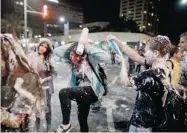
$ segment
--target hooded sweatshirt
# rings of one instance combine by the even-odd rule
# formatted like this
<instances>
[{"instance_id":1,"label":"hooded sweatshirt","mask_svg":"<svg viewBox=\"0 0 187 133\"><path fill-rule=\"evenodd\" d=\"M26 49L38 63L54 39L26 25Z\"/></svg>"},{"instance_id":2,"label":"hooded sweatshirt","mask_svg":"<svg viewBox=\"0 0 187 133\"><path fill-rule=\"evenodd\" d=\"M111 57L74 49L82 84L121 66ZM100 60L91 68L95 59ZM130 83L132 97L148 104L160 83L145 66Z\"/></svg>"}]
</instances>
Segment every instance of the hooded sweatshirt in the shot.
<instances>
[{"instance_id":1,"label":"hooded sweatshirt","mask_svg":"<svg viewBox=\"0 0 187 133\"><path fill-rule=\"evenodd\" d=\"M43 79L50 77L52 78L52 73L51 75L50 70L51 72L50 67L52 63L51 64L51 60L49 57L49 61L45 61L44 59L44 63L39 57L38 50L37 52L33 52L28 55L29 64L38 72L42 80ZM54 93L54 88L53 84L52 79L50 79L48 80L43 83L42 84L44 88L45 89L49 89L49 93L52 94ZM38 44L38 46L37 50L41 44L45 42L50 46L48 47L52 50L50 51L53 51L52 44L50 40L46 38L42 38Z\"/></svg>"}]
</instances>

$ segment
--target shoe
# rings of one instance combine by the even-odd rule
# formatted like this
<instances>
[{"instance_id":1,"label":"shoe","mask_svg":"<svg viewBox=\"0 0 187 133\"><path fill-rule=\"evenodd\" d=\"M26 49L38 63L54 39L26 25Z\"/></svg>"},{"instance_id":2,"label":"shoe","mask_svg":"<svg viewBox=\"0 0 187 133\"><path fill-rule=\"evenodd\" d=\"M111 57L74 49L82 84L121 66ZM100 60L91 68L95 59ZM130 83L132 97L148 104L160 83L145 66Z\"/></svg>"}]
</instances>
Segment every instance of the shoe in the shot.
<instances>
[{"instance_id":1,"label":"shoe","mask_svg":"<svg viewBox=\"0 0 187 133\"><path fill-rule=\"evenodd\" d=\"M56 132L59 133L65 132L69 132L70 131L72 127L70 123L70 126L66 129L64 129L62 123L58 128Z\"/></svg>"},{"instance_id":2,"label":"shoe","mask_svg":"<svg viewBox=\"0 0 187 133\"><path fill-rule=\"evenodd\" d=\"M97 112L102 108L100 107L94 107L90 109L92 113L93 112Z\"/></svg>"},{"instance_id":3,"label":"shoe","mask_svg":"<svg viewBox=\"0 0 187 133\"><path fill-rule=\"evenodd\" d=\"M90 108L91 112L97 112L101 109L101 105L97 104L93 104L93 106L92 104Z\"/></svg>"}]
</instances>

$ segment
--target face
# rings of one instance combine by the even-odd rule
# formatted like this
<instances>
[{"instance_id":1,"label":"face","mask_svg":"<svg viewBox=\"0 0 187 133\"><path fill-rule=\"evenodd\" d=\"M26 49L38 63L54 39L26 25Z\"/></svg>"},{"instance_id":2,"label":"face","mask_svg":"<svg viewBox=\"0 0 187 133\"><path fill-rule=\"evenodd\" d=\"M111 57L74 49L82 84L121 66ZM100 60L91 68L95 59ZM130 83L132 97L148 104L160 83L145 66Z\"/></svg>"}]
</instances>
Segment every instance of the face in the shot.
<instances>
[{"instance_id":1,"label":"face","mask_svg":"<svg viewBox=\"0 0 187 133\"><path fill-rule=\"evenodd\" d=\"M47 51L48 45L47 43L42 43L39 47L39 52L38 50L39 54L43 54Z\"/></svg>"},{"instance_id":2,"label":"face","mask_svg":"<svg viewBox=\"0 0 187 133\"><path fill-rule=\"evenodd\" d=\"M178 59L179 61L181 59L182 55L182 51L180 50L178 50L178 52L174 54L174 57Z\"/></svg>"},{"instance_id":3,"label":"face","mask_svg":"<svg viewBox=\"0 0 187 133\"><path fill-rule=\"evenodd\" d=\"M180 40L179 45L182 51L187 51L187 37L183 36L185 37L181 37Z\"/></svg>"},{"instance_id":4,"label":"face","mask_svg":"<svg viewBox=\"0 0 187 133\"><path fill-rule=\"evenodd\" d=\"M81 59L82 61L82 56L77 55L75 52L70 52L70 59L73 64L76 64L80 63Z\"/></svg>"},{"instance_id":5,"label":"face","mask_svg":"<svg viewBox=\"0 0 187 133\"><path fill-rule=\"evenodd\" d=\"M152 65L156 58L157 58L158 54L157 55L158 51L154 51L147 47L146 46L145 53L144 55L146 60L149 65Z\"/></svg>"}]
</instances>

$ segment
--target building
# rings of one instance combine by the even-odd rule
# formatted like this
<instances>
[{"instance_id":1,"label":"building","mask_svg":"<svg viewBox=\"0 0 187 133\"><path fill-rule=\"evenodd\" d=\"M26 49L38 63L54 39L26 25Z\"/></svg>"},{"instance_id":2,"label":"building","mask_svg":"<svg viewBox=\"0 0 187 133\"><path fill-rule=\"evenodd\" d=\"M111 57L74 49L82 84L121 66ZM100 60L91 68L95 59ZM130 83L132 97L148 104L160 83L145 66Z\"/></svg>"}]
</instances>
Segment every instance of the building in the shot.
<instances>
[{"instance_id":1,"label":"building","mask_svg":"<svg viewBox=\"0 0 187 133\"><path fill-rule=\"evenodd\" d=\"M161 0L121 0L120 5L120 17L123 17L127 19L131 19L135 21L136 21L137 25L138 24L140 31L147 33L151 35L159 34L158 33L159 21L159 7L161 3Z\"/></svg>"},{"instance_id":2,"label":"building","mask_svg":"<svg viewBox=\"0 0 187 133\"><path fill-rule=\"evenodd\" d=\"M64 23L68 23L69 24L69 28L73 29L74 28L79 28L79 25L83 24L84 19L83 14L83 9L78 4L74 5L70 4L72 3L67 3L61 0L27 0L27 10L39 12L42 12L43 5L47 5L48 14L45 18L40 14L31 13L27 13L27 18L28 32L31 32L32 29L32 37L38 37L56 35L62 35L64 32ZM7 5L9 12L14 12L21 13L24 17L24 0L7 0L6 4L11 5L8 7ZM60 21L60 17L61 19L62 17L66 20L64 22Z\"/></svg>"},{"instance_id":3,"label":"building","mask_svg":"<svg viewBox=\"0 0 187 133\"><path fill-rule=\"evenodd\" d=\"M106 42L104 43L107 44L106 41L106 37L110 34L117 36L123 43L128 45L133 48L137 45L137 41L138 42L145 44L147 44L145 43L153 37L146 34L138 33L132 33L128 32L130 33L124 32L96 32L94 33L89 33L88 38L90 40L92 40L93 44L97 45L98 44L102 42ZM67 43L67 38L64 36L53 36L48 38L52 40L55 41L53 40L60 42L61 44L65 44L66 41ZM77 34L72 34L69 38L68 42L70 42L79 41L81 33L75 33Z\"/></svg>"}]
</instances>

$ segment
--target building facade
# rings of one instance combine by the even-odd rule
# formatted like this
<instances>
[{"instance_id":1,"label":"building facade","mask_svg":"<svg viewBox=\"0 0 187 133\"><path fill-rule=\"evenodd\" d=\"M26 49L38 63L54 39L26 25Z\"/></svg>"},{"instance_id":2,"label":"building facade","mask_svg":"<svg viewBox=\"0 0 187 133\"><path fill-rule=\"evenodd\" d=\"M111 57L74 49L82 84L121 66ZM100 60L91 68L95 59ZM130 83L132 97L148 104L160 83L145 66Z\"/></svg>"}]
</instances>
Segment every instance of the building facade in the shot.
<instances>
[{"instance_id":1,"label":"building facade","mask_svg":"<svg viewBox=\"0 0 187 133\"><path fill-rule=\"evenodd\" d=\"M45 18L40 14L27 13L27 24L29 28L28 31L32 30L32 37L34 37L41 36L41 37L45 36L62 35L64 30L64 23L69 23L69 28L73 29L74 28L78 28L84 21L83 9L78 4L74 5L70 4L72 3L67 3L61 0L27 0L27 10L39 12L42 12L43 5L47 5L48 14ZM8 10L12 12L23 14L21 15L24 16L24 0L7 0L6 4L9 4L10 6ZM64 22L60 21L60 17L61 19L62 17L66 20ZM22 21L23 19L25 17L22 17Z\"/></svg>"},{"instance_id":2,"label":"building facade","mask_svg":"<svg viewBox=\"0 0 187 133\"><path fill-rule=\"evenodd\" d=\"M127 19L131 19L135 21L137 24L140 30L140 31L145 32L152 35L158 34L158 29L160 20L159 17L159 5L161 4L161 0L121 0L120 3L120 17L123 17Z\"/></svg>"}]
</instances>

